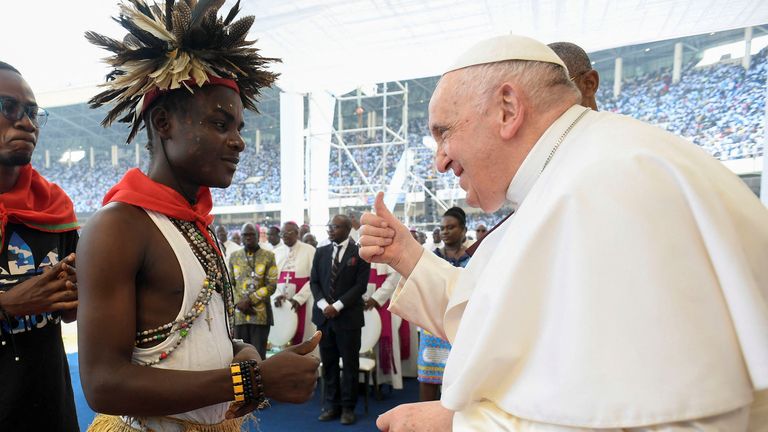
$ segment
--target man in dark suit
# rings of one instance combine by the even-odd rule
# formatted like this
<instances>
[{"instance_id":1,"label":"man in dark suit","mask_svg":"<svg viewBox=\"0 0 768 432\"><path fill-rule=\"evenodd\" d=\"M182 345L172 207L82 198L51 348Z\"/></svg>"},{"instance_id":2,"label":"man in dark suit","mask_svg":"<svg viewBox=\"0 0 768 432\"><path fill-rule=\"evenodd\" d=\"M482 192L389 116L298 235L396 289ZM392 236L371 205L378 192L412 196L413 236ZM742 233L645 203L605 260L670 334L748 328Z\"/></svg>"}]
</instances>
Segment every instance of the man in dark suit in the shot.
<instances>
[{"instance_id":1,"label":"man in dark suit","mask_svg":"<svg viewBox=\"0 0 768 432\"><path fill-rule=\"evenodd\" d=\"M364 325L362 296L366 291L371 266L358 256L358 247L349 236L352 227L350 219L344 215L336 215L328 226L328 233L331 244L318 248L314 258L310 281L311 290L315 300L312 317L313 322L323 334L320 344L320 353L324 371L323 376L325 383L325 408L317 420L328 421L341 417L341 424L347 425L355 422L354 410L357 398L359 355L361 340L361 329ZM343 359L343 369L339 383L339 358Z\"/></svg>"}]
</instances>

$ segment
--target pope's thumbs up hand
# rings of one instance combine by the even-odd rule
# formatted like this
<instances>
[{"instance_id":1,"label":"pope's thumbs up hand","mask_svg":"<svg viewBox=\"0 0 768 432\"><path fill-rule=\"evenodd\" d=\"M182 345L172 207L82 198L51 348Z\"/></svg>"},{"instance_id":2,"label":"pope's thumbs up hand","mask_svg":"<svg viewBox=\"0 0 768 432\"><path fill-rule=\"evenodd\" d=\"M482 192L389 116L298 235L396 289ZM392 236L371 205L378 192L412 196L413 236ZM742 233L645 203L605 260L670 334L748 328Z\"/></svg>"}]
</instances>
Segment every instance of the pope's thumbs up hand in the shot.
<instances>
[{"instance_id":1,"label":"pope's thumbs up hand","mask_svg":"<svg viewBox=\"0 0 768 432\"><path fill-rule=\"evenodd\" d=\"M360 247L359 251L361 258L369 262L388 264L405 277L409 276L424 250L418 242L414 239L409 230L392 214L383 202L384 192L378 192L374 204L374 213L366 213L361 217L360 240Z\"/></svg>"}]
</instances>

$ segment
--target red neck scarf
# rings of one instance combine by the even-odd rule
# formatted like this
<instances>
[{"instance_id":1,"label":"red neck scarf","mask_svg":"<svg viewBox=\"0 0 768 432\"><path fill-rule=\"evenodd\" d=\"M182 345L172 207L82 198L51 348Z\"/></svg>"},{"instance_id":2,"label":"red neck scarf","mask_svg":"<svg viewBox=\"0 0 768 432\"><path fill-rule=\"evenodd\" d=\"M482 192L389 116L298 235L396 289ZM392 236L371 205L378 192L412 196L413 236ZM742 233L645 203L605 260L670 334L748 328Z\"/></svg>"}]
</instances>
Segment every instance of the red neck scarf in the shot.
<instances>
[{"instance_id":1,"label":"red neck scarf","mask_svg":"<svg viewBox=\"0 0 768 432\"><path fill-rule=\"evenodd\" d=\"M72 201L59 186L45 179L28 163L21 168L18 180L12 189L7 192L0 194L0 247L4 244L4 239L7 222L19 223L40 231L57 233L75 230L79 228Z\"/></svg>"},{"instance_id":2,"label":"red neck scarf","mask_svg":"<svg viewBox=\"0 0 768 432\"><path fill-rule=\"evenodd\" d=\"M207 228L213 222L214 218L210 213L213 205L210 191L208 187L200 187L198 191L195 204L191 205L180 193L169 187L152 180L136 167L127 171L123 178L104 196L103 205L113 202L119 202L136 206L161 213L169 217L195 223L210 245L221 255L221 251L209 233Z\"/></svg>"}]
</instances>

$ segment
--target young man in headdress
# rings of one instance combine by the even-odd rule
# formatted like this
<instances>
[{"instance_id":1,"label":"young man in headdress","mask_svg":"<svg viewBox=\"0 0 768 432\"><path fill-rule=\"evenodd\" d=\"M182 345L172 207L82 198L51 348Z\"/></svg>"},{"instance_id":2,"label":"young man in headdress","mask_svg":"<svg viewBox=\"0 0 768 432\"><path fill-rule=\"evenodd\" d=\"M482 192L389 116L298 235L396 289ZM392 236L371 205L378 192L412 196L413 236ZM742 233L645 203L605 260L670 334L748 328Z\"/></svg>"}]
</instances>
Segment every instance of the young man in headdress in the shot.
<instances>
[{"instance_id":1,"label":"young man in headdress","mask_svg":"<svg viewBox=\"0 0 768 432\"><path fill-rule=\"evenodd\" d=\"M92 33L85 34L91 41L116 53L108 60L115 68L105 91L91 100L92 106L114 103L104 125L119 117L133 125L129 141L144 123L147 127L151 160L147 174L132 168L104 199L105 206L90 219L78 249L82 267L79 342L82 385L90 406L100 413L89 430L240 431L242 416L266 404L266 397L289 402L305 402L312 393L319 360L304 355L316 346L319 337L262 362L254 347L232 339L233 298L224 260L210 228L212 201L209 187L228 187L245 144L241 135L244 107L254 109L259 91L277 78L263 68L270 59L260 57L251 42L243 41L254 17L233 21L238 5L223 20L216 15L222 2L200 1L166 2L164 8L137 0L122 5L119 22L130 31L123 43Z\"/></svg>"},{"instance_id":2,"label":"young man in headdress","mask_svg":"<svg viewBox=\"0 0 768 432\"><path fill-rule=\"evenodd\" d=\"M33 92L17 70L8 64L0 62L0 352L0 426L3 430L26 431L79 431L67 360L61 336L61 320L74 321L77 304L77 293L74 260L78 225L71 200L58 186L45 180L30 164L40 130L47 118L47 113L38 107Z\"/></svg>"}]
</instances>

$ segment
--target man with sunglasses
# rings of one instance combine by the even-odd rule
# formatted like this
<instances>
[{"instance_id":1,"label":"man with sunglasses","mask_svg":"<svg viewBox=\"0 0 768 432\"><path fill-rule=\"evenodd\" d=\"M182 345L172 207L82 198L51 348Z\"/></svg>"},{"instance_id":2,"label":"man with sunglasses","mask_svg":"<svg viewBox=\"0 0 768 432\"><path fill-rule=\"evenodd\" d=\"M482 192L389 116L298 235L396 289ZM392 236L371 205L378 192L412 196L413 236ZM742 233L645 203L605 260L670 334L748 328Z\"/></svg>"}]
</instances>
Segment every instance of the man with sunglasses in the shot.
<instances>
[{"instance_id":1,"label":"man with sunglasses","mask_svg":"<svg viewBox=\"0 0 768 432\"><path fill-rule=\"evenodd\" d=\"M67 360L61 337L61 320L74 321L78 301L74 260L74 253L78 239L76 218L71 200L58 186L46 180L29 165L42 126L48 114L37 106L34 94L17 69L0 61L0 178L0 340L0 424L3 430L32 431L44 430L79 431Z\"/></svg>"}]
</instances>

